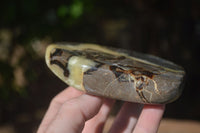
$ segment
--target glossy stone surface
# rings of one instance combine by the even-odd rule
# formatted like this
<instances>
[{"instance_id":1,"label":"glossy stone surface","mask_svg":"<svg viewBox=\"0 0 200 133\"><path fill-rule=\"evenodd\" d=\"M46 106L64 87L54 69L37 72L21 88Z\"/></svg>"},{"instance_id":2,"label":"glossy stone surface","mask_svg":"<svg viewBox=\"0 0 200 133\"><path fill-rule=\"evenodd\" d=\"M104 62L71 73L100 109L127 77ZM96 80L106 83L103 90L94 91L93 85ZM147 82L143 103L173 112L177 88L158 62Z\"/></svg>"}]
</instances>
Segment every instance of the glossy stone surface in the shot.
<instances>
[{"instance_id":1,"label":"glossy stone surface","mask_svg":"<svg viewBox=\"0 0 200 133\"><path fill-rule=\"evenodd\" d=\"M57 44L55 45L51 45L47 48L46 55L46 62L49 68L62 80L69 85L90 94L121 100L126 101L149 104L165 104L171 102L175 100L181 95L182 91L182 87L181 87L184 77L185 73L183 68L169 61L150 55L118 49L112 48L108 48L97 45L91 44L69 45L71 44Z\"/></svg>"}]
</instances>

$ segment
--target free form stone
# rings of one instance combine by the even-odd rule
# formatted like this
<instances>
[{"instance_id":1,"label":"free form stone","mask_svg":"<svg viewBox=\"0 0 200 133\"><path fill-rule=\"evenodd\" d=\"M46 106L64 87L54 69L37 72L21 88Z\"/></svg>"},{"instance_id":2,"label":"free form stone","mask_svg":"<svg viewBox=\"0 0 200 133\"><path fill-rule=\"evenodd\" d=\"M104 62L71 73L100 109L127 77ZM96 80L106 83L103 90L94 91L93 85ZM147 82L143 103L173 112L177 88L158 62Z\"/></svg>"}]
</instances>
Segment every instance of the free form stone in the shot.
<instances>
[{"instance_id":1,"label":"free form stone","mask_svg":"<svg viewBox=\"0 0 200 133\"><path fill-rule=\"evenodd\" d=\"M91 94L125 101L149 104L164 104L169 103L177 99L181 95L182 91L182 84L184 77L185 73L183 68L169 61L150 55L113 48L109 48L94 44L55 44L49 45L46 51L46 62L49 68L63 81L69 85L77 89L85 92Z\"/></svg>"}]
</instances>

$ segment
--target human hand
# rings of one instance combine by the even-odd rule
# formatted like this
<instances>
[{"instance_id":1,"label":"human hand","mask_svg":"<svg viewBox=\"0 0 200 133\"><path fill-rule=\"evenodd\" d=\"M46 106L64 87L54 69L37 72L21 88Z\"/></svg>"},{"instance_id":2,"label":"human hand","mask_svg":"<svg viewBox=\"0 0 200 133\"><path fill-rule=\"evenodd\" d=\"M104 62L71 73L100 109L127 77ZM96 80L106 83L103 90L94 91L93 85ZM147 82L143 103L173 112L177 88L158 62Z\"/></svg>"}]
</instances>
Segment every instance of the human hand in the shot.
<instances>
[{"instance_id":1,"label":"human hand","mask_svg":"<svg viewBox=\"0 0 200 133\"><path fill-rule=\"evenodd\" d=\"M114 100L100 98L100 97L88 95L81 92L71 87L69 87L56 96L52 101L47 112L46 113L38 130L37 133L79 133L83 132L84 133L101 133L103 129L105 121L106 121L113 104L114 104ZM144 105L133 103L126 102L122 107L115 120L109 132L112 133L120 133L124 132L129 133L156 133L161 119L164 111L164 105Z\"/></svg>"}]
</instances>

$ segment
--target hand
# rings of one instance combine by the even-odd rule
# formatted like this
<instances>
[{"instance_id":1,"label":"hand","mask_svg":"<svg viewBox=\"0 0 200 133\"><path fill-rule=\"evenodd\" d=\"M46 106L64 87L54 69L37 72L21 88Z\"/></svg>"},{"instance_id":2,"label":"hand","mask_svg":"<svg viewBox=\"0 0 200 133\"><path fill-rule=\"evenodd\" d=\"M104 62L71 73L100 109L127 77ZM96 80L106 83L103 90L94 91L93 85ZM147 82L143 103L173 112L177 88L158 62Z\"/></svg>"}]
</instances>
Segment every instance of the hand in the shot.
<instances>
[{"instance_id":1,"label":"hand","mask_svg":"<svg viewBox=\"0 0 200 133\"><path fill-rule=\"evenodd\" d=\"M114 104L114 100L100 98L100 97L88 95L81 92L71 87L69 87L59 94L53 99L47 112L43 119L43 120L37 132L38 133L82 133L80 132L87 133L101 133L103 129L105 121L106 121L113 104ZM130 133L156 133L158 129L160 121L162 117L164 110L164 105L144 105L133 103L125 102L120 111L116 117L114 122L109 132L112 133L119 133L123 132Z\"/></svg>"}]
</instances>

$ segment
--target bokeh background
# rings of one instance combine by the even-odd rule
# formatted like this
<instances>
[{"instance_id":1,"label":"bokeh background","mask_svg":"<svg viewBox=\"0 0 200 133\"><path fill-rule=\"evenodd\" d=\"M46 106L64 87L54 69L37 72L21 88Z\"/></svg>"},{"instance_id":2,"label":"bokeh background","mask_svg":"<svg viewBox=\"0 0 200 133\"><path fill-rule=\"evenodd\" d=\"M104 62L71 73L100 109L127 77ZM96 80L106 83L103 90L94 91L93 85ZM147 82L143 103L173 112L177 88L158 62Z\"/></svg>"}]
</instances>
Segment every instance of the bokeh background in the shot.
<instances>
[{"instance_id":1,"label":"bokeh background","mask_svg":"<svg viewBox=\"0 0 200 133\"><path fill-rule=\"evenodd\" d=\"M183 94L176 102L167 105L166 111L164 115L164 119L169 120L187 121L185 125L181 125L183 129L189 124L193 125L193 123L198 124L200 121L200 44L200 0L103 0L32 0L1 0L0 3L0 132L5 133L22 133L35 132L48 106L51 99L67 86L52 74L45 64L44 55L46 46L53 42L75 42L96 43L104 45L122 48L156 55L172 61L184 67L187 72ZM167 130L176 128L173 121ZM195 129L194 132L200 132L200 129Z\"/></svg>"}]
</instances>

